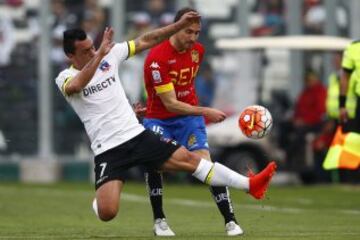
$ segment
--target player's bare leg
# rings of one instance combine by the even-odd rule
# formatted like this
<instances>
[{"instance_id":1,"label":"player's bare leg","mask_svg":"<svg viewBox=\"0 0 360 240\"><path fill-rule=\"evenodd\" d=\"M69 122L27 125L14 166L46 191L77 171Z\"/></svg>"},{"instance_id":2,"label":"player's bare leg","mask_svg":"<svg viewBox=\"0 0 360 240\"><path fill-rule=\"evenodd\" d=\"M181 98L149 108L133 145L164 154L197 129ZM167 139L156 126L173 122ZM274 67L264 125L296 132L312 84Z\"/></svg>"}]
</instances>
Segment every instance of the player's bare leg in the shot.
<instances>
[{"instance_id":1,"label":"player's bare leg","mask_svg":"<svg viewBox=\"0 0 360 240\"><path fill-rule=\"evenodd\" d=\"M224 218L225 224L225 230L228 236L235 236L243 234L243 231L239 225L238 225L234 212L230 196L230 191L229 193L228 187L216 186L210 186L210 191L215 202L216 203L219 210ZM191 152L195 153L203 159L211 161L211 159L210 152L206 149L198 149L200 150L195 150Z\"/></svg>"},{"instance_id":2,"label":"player's bare leg","mask_svg":"<svg viewBox=\"0 0 360 240\"><path fill-rule=\"evenodd\" d=\"M93 208L97 216L103 221L110 221L116 216L119 209L120 197L122 189L124 184L122 181L118 180L113 180L103 184L101 187L96 190L96 197L93 202Z\"/></svg>"}]
</instances>

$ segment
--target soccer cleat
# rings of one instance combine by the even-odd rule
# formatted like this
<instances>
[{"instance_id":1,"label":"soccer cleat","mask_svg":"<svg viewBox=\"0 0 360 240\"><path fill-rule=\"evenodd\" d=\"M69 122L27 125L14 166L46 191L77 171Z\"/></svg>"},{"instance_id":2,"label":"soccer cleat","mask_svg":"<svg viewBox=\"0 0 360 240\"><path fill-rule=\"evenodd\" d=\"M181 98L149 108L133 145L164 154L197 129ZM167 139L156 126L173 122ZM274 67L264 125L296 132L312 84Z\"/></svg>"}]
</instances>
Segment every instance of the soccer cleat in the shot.
<instances>
[{"instance_id":1,"label":"soccer cleat","mask_svg":"<svg viewBox=\"0 0 360 240\"><path fill-rule=\"evenodd\" d=\"M167 223L165 218L161 219L162 218L159 218L155 220L154 226L153 231L154 229L154 235L157 236L175 236L175 234L170 228Z\"/></svg>"},{"instance_id":2,"label":"soccer cleat","mask_svg":"<svg viewBox=\"0 0 360 240\"><path fill-rule=\"evenodd\" d=\"M265 195L266 191L271 180L273 175L274 175L277 167L276 163L273 161L267 165L267 167L257 174L254 174L250 169L248 176L249 174L250 181L249 179L250 184L249 188L249 192L254 198L258 199L262 199Z\"/></svg>"},{"instance_id":3,"label":"soccer cleat","mask_svg":"<svg viewBox=\"0 0 360 240\"><path fill-rule=\"evenodd\" d=\"M242 235L243 233L243 231L240 226L233 221L228 222L225 226L225 230L228 236L235 236Z\"/></svg>"}]
</instances>

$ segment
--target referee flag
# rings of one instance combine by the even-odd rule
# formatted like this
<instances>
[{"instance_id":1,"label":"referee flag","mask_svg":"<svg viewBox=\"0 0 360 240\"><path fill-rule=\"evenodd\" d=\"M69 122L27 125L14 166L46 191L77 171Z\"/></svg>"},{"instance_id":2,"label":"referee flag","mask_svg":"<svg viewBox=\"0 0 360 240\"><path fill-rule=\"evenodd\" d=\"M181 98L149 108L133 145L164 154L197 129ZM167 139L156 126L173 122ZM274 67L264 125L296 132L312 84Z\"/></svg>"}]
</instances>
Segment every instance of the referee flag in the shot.
<instances>
[{"instance_id":1,"label":"referee flag","mask_svg":"<svg viewBox=\"0 0 360 240\"><path fill-rule=\"evenodd\" d=\"M329 149L325 159L323 163L323 167L325 170L340 169L347 169L356 170L360 165L360 134L352 132L347 133L343 133L341 126L338 126L336 132Z\"/></svg>"}]
</instances>

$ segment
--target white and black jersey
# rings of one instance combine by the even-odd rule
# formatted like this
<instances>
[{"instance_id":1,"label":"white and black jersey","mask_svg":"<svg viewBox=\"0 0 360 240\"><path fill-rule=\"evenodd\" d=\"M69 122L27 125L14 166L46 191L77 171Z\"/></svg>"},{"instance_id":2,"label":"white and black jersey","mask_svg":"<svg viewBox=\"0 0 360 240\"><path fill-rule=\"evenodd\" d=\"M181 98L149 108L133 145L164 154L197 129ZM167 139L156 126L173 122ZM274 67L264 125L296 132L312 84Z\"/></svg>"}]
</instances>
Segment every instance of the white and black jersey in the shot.
<instances>
[{"instance_id":1,"label":"white and black jersey","mask_svg":"<svg viewBox=\"0 0 360 240\"><path fill-rule=\"evenodd\" d=\"M139 123L133 110L127 99L119 77L118 70L121 63L134 54L134 42L130 41L116 44L107 55L103 58L90 82L83 88L81 92L67 96L64 90L67 83L69 82L80 72L73 67L63 70L56 79L56 83L66 99L80 118L84 125L91 142L91 148L96 156L127 141L138 135L144 131L144 127Z\"/></svg>"}]
</instances>

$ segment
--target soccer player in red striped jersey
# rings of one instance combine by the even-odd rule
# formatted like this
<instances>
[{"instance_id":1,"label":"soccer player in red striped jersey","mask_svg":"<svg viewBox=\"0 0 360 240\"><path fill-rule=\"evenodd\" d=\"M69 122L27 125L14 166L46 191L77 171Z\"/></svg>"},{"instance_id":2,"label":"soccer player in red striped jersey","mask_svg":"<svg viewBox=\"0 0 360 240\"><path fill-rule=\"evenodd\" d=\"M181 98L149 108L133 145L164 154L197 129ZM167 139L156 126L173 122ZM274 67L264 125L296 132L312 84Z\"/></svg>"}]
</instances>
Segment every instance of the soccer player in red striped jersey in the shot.
<instances>
[{"instance_id":1,"label":"soccer player in red striped jersey","mask_svg":"<svg viewBox=\"0 0 360 240\"><path fill-rule=\"evenodd\" d=\"M158 133L167 138L176 140L180 144L184 146L189 150L198 154L203 158L211 161L204 120L204 116L211 122L215 123L223 121L226 117L225 113L214 108L202 107L198 106L198 100L196 95L194 82L201 63L204 57L205 49L197 40L199 36L201 28L201 22L199 21L178 32L162 43L151 49L145 61L144 70L145 85L148 97L147 102L147 111L143 123L146 128ZM174 233L167 224L162 206L162 178L160 173L149 170L146 174L146 178L155 221L154 228L155 235L162 236L172 236ZM243 232L236 220L227 187L209 187L212 195L220 211L224 218L226 234L230 236L241 235ZM175 18L174 22L178 21L185 12L196 11L190 8L184 8L179 10Z\"/></svg>"}]
</instances>

